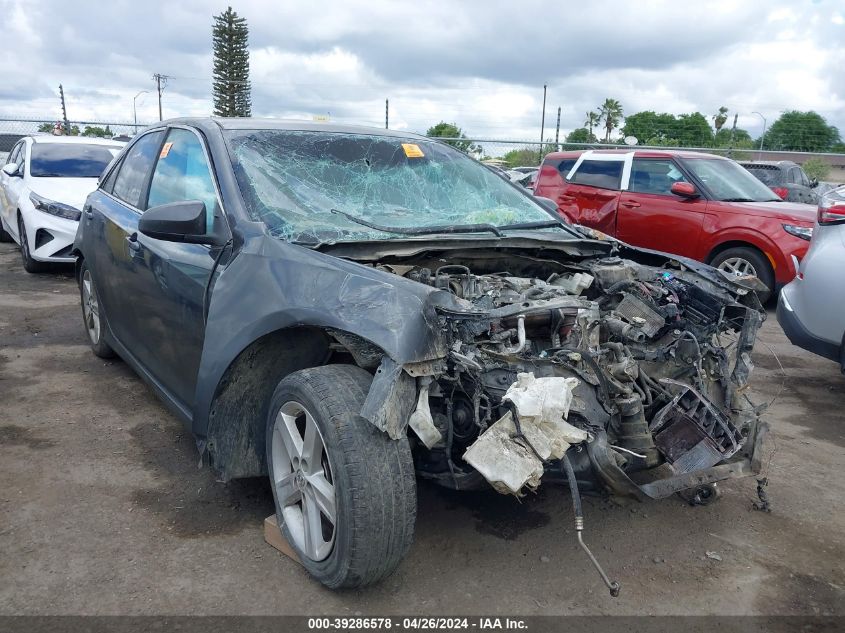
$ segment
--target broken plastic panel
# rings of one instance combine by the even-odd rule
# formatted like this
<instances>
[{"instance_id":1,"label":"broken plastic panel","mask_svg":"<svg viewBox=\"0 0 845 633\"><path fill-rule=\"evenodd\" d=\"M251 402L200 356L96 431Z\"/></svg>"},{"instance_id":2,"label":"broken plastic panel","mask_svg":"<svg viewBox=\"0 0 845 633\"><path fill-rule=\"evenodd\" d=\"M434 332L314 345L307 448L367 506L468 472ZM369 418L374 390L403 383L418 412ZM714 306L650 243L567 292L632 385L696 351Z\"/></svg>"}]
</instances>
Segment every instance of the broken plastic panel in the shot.
<instances>
[{"instance_id":1,"label":"broken plastic panel","mask_svg":"<svg viewBox=\"0 0 845 633\"><path fill-rule=\"evenodd\" d=\"M503 398L513 403L522 433L520 437L511 412L506 413L473 443L464 454L463 459L481 473L498 492L521 496L523 488L537 489L544 471L544 460L561 459L570 445L588 440L588 433L565 422L572 401L573 391L579 381L574 378L551 377L537 378L531 373L520 373Z\"/></svg>"}]
</instances>

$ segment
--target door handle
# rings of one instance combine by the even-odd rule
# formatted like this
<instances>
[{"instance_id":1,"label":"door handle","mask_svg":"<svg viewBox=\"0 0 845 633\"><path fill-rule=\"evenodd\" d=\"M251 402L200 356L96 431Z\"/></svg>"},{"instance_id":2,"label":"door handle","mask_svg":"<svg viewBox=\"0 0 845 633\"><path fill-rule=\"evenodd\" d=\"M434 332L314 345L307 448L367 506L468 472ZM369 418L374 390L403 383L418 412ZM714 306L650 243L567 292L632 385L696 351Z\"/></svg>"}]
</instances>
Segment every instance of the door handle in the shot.
<instances>
[{"instance_id":1,"label":"door handle","mask_svg":"<svg viewBox=\"0 0 845 633\"><path fill-rule=\"evenodd\" d=\"M93 210L91 206L89 205L85 205L83 209L84 213L85 213L86 217L90 219L93 218Z\"/></svg>"},{"instance_id":2,"label":"door handle","mask_svg":"<svg viewBox=\"0 0 845 633\"><path fill-rule=\"evenodd\" d=\"M641 204L635 201L625 201L627 202L622 202L621 205L628 208L637 208L641 207Z\"/></svg>"},{"instance_id":3,"label":"door handle","mask_svg":"<svg viewBox=\"0 0 845 633\"><path fill-rule=\"evenodd\" d=\"M137 233L134 233L126 237L126 240L131 251L137 253L140 249L140 244L137 238Z\"/></svg>"}]
</instances>

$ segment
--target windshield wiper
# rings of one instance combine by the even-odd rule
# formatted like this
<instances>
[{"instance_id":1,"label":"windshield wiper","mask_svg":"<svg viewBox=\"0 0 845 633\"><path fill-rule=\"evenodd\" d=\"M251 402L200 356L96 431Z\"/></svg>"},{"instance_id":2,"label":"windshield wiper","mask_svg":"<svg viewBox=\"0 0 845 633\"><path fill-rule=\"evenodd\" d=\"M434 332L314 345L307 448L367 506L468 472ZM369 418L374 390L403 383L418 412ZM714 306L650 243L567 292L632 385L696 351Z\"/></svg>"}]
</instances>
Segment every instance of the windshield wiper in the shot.
<instances>
[{"instance_id":1,"label":"windshield wiper","mask_svg":"<svg viewBox=\"0 0 845 633\"><path fill-rule=\"evenodd\" d=\"M404 235L423 235L445 233L459 233L490 232L494 234L498 237L505 237L500 228L506 228L488 224L448 225L417 227L394 227L377 224L336 209L331 209L332 213L341 215L354 222L372 229L379 231Z\"/></svg>"},{"instance_id":2,"label":"windshield wiper","mask_svg":"<svg viewBox=\"0 0 845 633\"><path fill-rule=\"evenodd\" d=\"M756 201L750 198L739 197L735 197L733 198L728 198L720 199L720 201L731 202L754 202Z\"/></svg>"}]
</instances>

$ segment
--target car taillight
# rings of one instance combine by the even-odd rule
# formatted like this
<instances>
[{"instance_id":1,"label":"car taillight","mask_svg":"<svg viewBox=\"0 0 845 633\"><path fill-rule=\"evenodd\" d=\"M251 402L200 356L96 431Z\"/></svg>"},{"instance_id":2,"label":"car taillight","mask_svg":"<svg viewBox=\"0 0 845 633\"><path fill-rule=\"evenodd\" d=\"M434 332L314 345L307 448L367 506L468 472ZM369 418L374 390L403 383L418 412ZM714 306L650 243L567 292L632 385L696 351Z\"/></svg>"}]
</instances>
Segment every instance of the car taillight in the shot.
<instances>
[{"instance_id":1,"label":"car taillight","mask_svg":"<svg viewBox=\"0 0 845 633\"><path fill-rule=\"evenodd\" d=\"M782 199L786 199L788 195L788 189L784 187L771 187L772 191Z\"/></svg>"},{"instance_id":2,"label":"car taillight","mask_svg":"<svg viewBox=\"0 0 845 633\"><path fill-rule=\"evenodd\" d=\"M836 204L826 205L824 200L819 204L818 211L818 223L821 225L836 224L845 222L845 204Z\"/></svg>"}]
</instances>

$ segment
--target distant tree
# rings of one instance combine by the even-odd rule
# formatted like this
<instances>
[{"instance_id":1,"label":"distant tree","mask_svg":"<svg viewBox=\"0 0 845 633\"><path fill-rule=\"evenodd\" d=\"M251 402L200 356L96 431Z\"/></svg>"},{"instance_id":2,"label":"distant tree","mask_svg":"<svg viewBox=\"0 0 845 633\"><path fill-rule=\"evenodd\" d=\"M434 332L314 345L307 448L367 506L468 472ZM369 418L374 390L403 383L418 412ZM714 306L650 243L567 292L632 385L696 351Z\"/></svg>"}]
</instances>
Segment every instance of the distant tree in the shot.
<instances>
[{"instance_id":1,"label":"distant tree","mask_svg":"<svg viewBox=\"0 0 845 633\"><path fill-rule=\"evenodd\" d=\"M584 127L573 129L566 137L564 142L568 143L596 143L597 139L588 128Z\"/></svg>"},{"instance_id":2,"label":"distant tree","mask_svg":"<svg viewBox=\"0 0 845 633\"><path fill-rule=\"evenodd\" d=\"M820 158L810 158L801 165L808 177L821 181L825 180L828 176L832 166L827 162Z\"/></svg>"},{"instance_id":3,"label":"distant tree","mask_svg":"<svg viewBox=\"0 0 845 633\"><path fill-rule=\"evenodd\" d=\"M467 139L460 127L453 123L441 122L429 128L426 132L426 136L438 138L459 139ZM483 151L481 146L475 144L468 140L449 140L444 142L466 153L479 153Z\"/></svg>"},{"instance_id":4,"label":"distant tree","mask_svg":"<svg viewBox=\"0 0 845 633\"><path fill-rule=\"evenodd\" d=\"M714 126L717 135L727 120L727 116L728 108L723 106L718 109L718 113L713 116Z\"/></svg>"},{"instance_id":5,"label":"distant tree","mask_svg":"<svg viewBox=\"0 0 845 633\"><path fill-rule=\"evenodd\" d=\"M713 147L724 148L728 147L745 148L752 148L759 145L759 141L755 142L747 131L741 128L730 129L722 128L714 135L713 142ZM733 134L733 141L730 140Z\"/></svg>"},{"instance_id":6,"label":"distant tree","mask_svg":"<svg viewBox=\"0 0 845 633\"><path fill-rule=\"evenodd\" d=\"M675 125L675 135L678 139L681 146L696 147L709 147L713 141L713 132L705 116L699 112L695 112L690 114L682 114L677 117L677 121Z\"/></svg>"},{"instance_id":7,"label":"distant tree","mask_svg":"<svg viewBox=\"0 0 845 633\"><path fill-rule=\"evenodd\" d=\"M228 7L226 11L214 17L212 36L214 58L213 73L213 89L214 115L224 117L251 117L251 88L249 76L248 26L245 19Z\"/></svg>"},{"instance_id":8,"label":"distant tree","mask_svg":"<svg viewBox=\"0 0 845 633\"><path fill-rule=\"evenodd\" d=\"M605 143L609 142L611 131L620 125L619 124L623 116L623 109L619 101L608 97L601 106L599 110L600 117L604 124L605 132Z\"/></svg>"},{"instance_id":9,"label":"distant tree","mask_svg":"<svg viewBox=\"0 0 845 633\"><path fill-rule=\"evenodd\" d=\"M94 137L105 138L110 138L114 135L107 124L105 128L94 126L86 126L80 136Z\"/></svg>"},{"instance_id":10,"label":"distant tree","mask_svg":"<svg viewBox=\"0 0 845 633\"><path fill-rule=\"evenodd\" d=\"M501 158L506 162L506 167L510 168L522 166L535 166L541 163L546 154L552 151L553 147L544 145L542 148L538 145L533 147L528 147L510 150Z\"/></svg>"},{"instance_id":11,"label":"distant tree","mask_svg":"<svg viewBox=\"0 0 845 633\"><path fill-rule=\"evenodd\" d=\"M677 140L674 135L676 131L675 125L677 121L674 115L667 113L659 114L653 111L643 111L625 117L625 125L621 129L623 136L636 136L640 145L670 145Z\"/></svg>"},{"instance_id":12,"label":"distant tree","mask_svg":"<svg viewBox=\"0 0 845 633\"><path fill-rule=\"evenodd\" d=\"M828 151L841 142L839 130L835 127L827 124L826 120L820 115L813 111L803 112L793 110L783 113L772 125L765 135L764 142L766 149L773 150L802 151L813 152Z\"/></svg>"},{"instance_id":13,"label":"distant tree","mask_svg":"<svg viewBox=\"0 0 845 633\"><path fill-rule=\"evenodd\" d=\"M594 111L590 111L586 113L586 117L583 126L587 129L589 133L589 137L594 138L593 130L599 126L601 122L601 116L599 112Z\"/></svg>"},{"instance_id":14,"label":"distant tree","mask_svg":"<svg viewBox=\"0 0 845 633\"><path fill-rule=\"evenodd\" d=\"M38 126L37 132L41 132L52 133L53 130L55 125L54 123L45 122Z\"/></svg>"}]
</instances>

